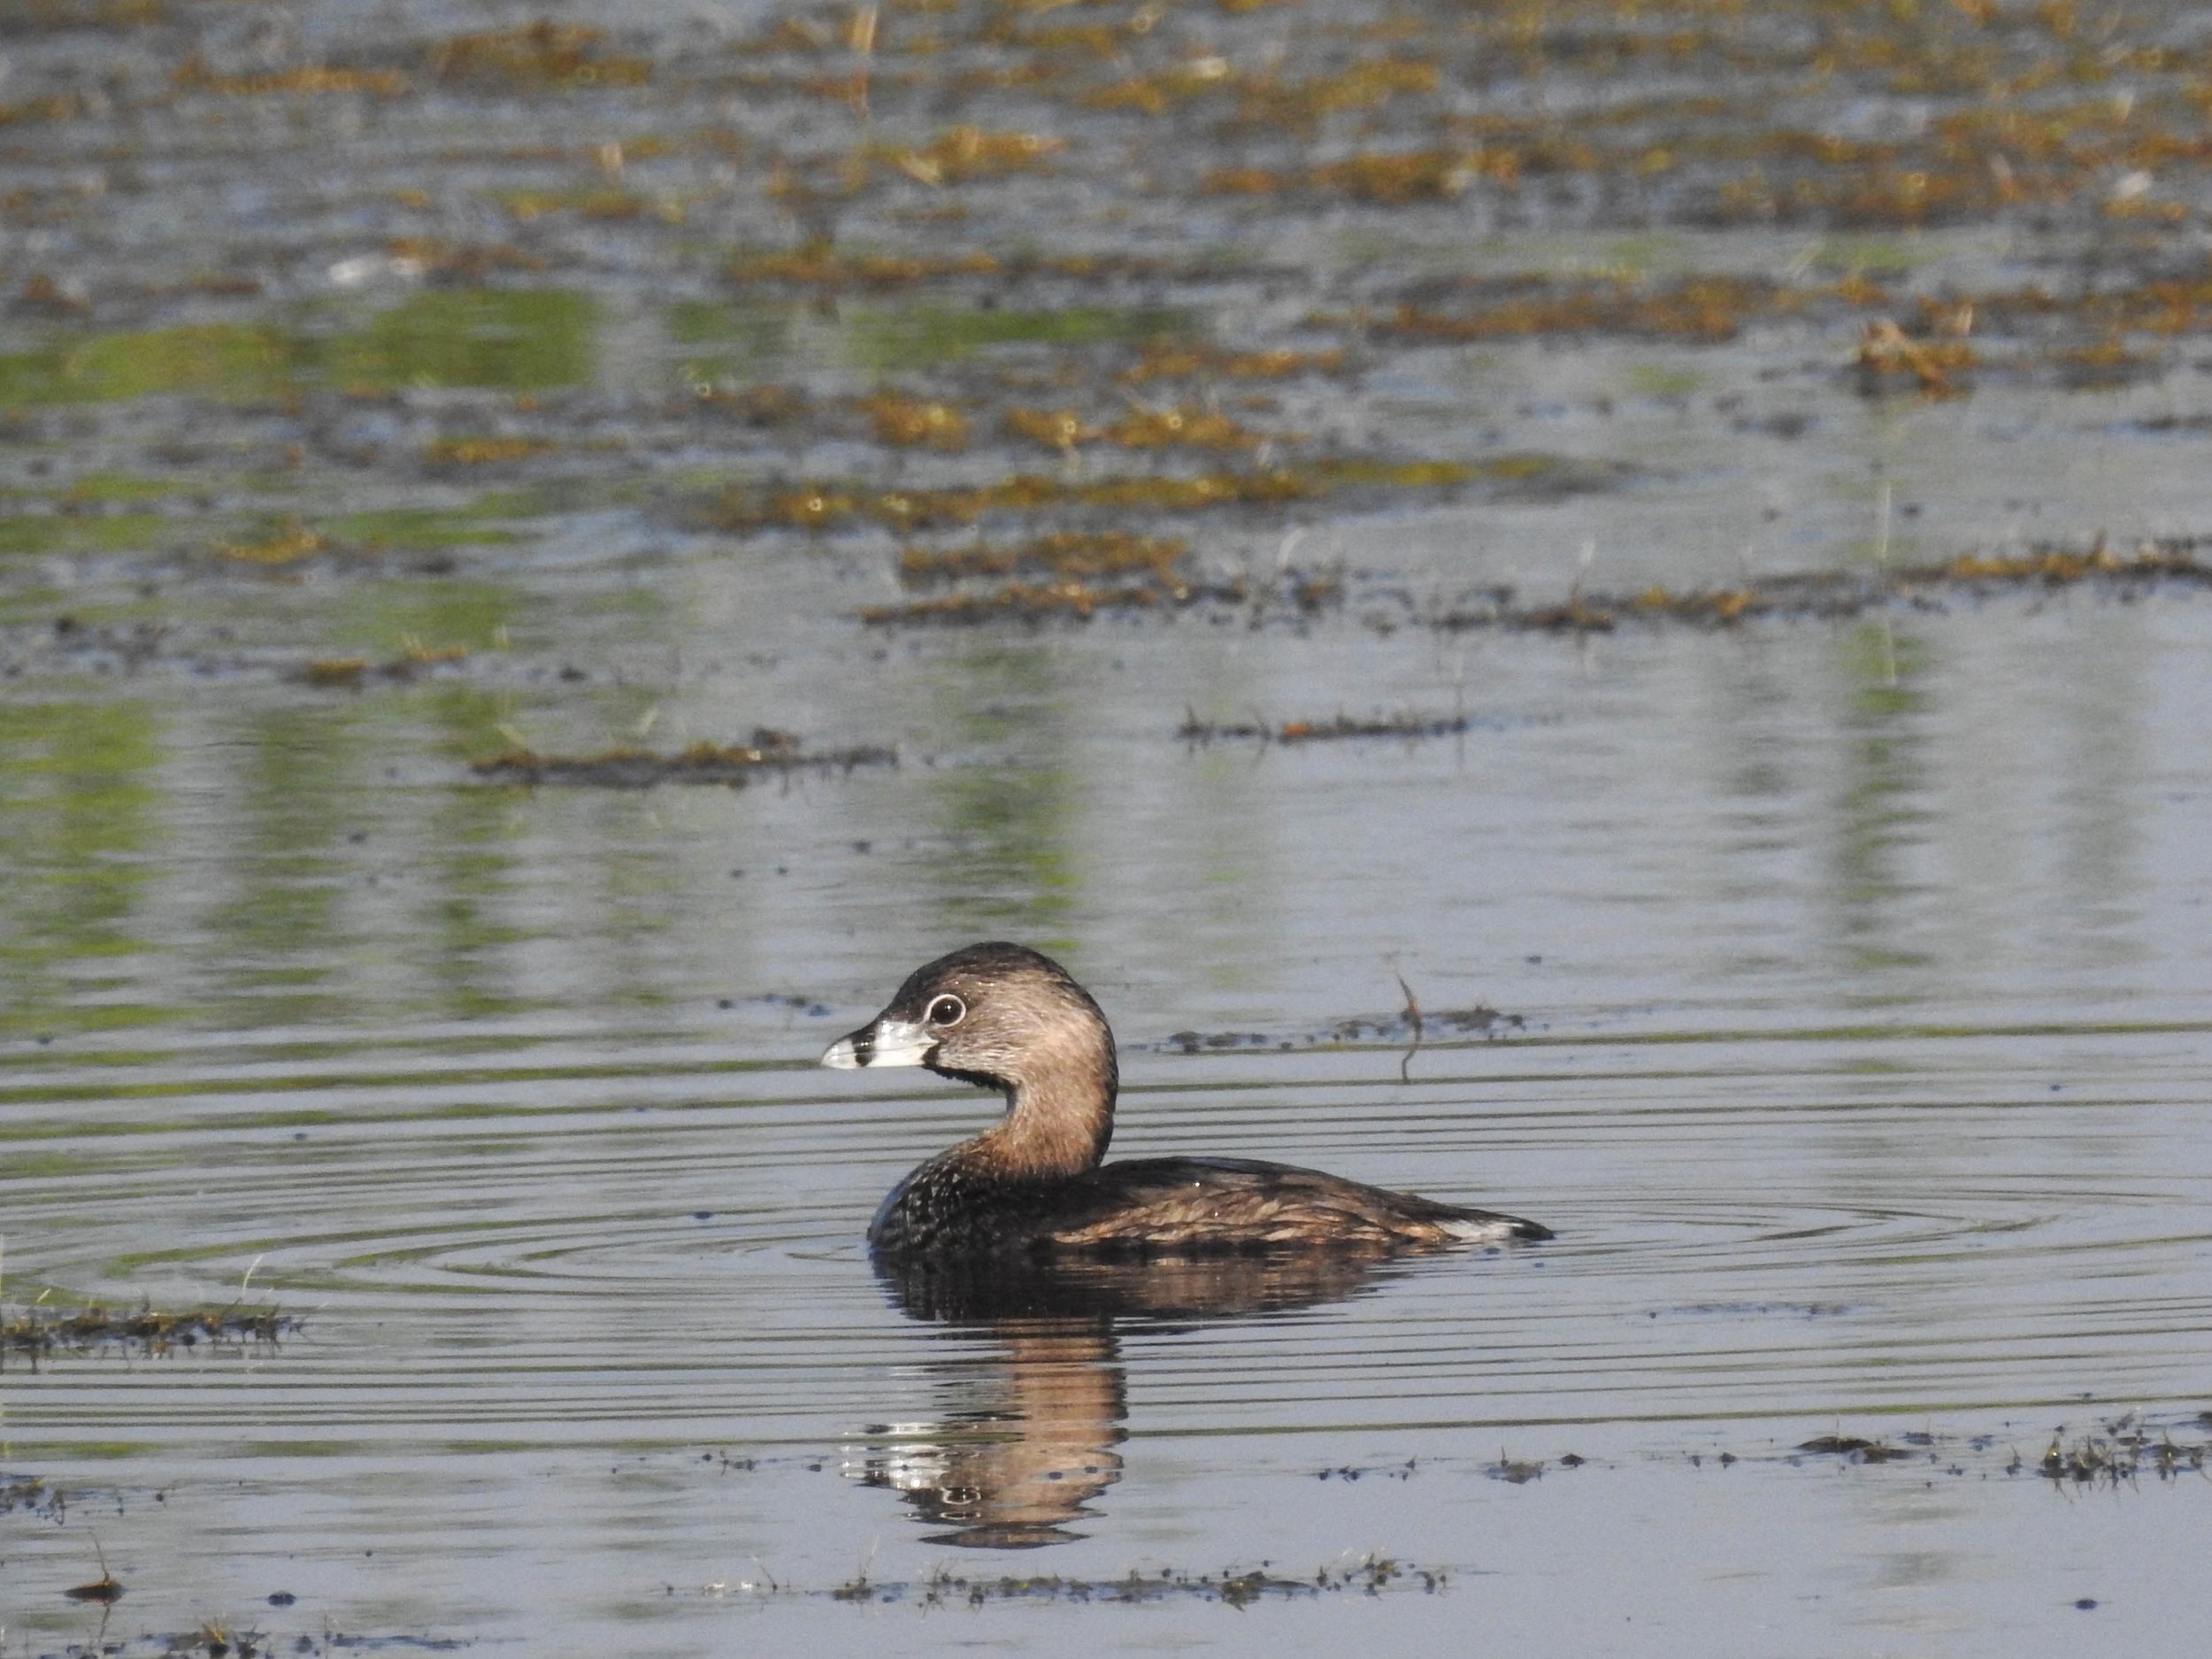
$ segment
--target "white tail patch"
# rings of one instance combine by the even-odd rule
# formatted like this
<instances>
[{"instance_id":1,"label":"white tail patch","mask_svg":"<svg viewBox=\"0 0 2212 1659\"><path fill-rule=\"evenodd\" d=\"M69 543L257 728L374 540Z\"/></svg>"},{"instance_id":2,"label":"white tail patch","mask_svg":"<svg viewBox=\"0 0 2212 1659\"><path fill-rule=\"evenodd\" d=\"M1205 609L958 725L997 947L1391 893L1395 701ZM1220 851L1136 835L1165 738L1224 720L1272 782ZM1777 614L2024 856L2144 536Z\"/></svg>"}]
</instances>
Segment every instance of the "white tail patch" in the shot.
<instances>
[{"instance_id":1,"label":"white tail patch","mask_svg":"<svg viewBox=\"0 0 2212 1659\"><path fill-rule=\"evenodd\" d=\"M1506 1241L1517 1236L1517 1222L1505 1218L1479 1220L1453 1218L1440 1220L1436 1224L1441 1231L1455 1240L1473 1243L1492 1243Z\"/></svg>"}]
</instances>

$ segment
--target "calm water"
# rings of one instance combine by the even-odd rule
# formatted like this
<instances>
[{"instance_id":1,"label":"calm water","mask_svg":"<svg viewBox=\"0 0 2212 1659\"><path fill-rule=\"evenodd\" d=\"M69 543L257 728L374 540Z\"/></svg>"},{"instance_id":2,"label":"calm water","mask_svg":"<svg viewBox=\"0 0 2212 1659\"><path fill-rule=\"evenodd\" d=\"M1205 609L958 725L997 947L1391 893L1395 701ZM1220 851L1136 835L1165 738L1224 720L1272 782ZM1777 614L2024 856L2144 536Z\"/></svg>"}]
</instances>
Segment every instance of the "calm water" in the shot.
<instances>
[{"instance_id":1,"label":"calm water","mask_svg":"<svg viewBox=\"0 0 2212 1659\"><path fill-rule=\"evenodd\" d=\"M1809 316L1706 342L1597 326L1571 339L1393 343L1325 321L1442 272L1886 271L1906 295L2049 280L2122 244L2103 220L1991 219L1888 234L1730 226L1604 199L1223 204L1154 145L1151 184L1125 180L1126 114L955 78L1005 53L958 41L870 106L881 142L1065 120L1062 173L870 187L842 204L839 246L957 253L1061 211L1082 247L1217 255L1224 267L796 293L730 278L732 250L790 247L820 206L763 180L854 152L848 104L792 89L825 65L748 47L770 14L660 15L588 53L634 52L649 82L576 85L565 58L439 80L433 44L525 13L422 4L366 31L343 10L36 8L15 19L0 102L104 96L0 126L19 173L0 331L0 1301L273 1306L305 1322L278 1345L14 1359L1 1378L0 1655L232 1632L557 1652L1464 1651L1472 1640L1577 1655L2195 1653L2205 1476L2043 1479L2045 1448L2111 1448L2121 1418L2188 1452L2212 1439L2212 601L2185 588L1946 591L1924 610L1560 636L1427 626L1464 593L1701 585L2208 528L2200 339L2117 384L1993 373L1967 397L1863 396L1846 371L1863 318ZM1051 949L1097 993L1125 1046L1118 1152L1268 1156L1541 1218L1555 1243L1377 1268L1092 1276L1018 1309L879 1283L858 1240L891 1181L991 1115L988 1098L931 1077L828 1074L813 1061L926 957L982 936ZM925 489L1263 465L1095 442L1067 458L1018 445L1010 410L1079 402L1101 430L1128 401L1234 411L1294 467L1356 463L1391 486L1202 513L1147 499L1105 519L1186 541L1199 575L1328 574L1341 604L1156 608L1079 625L874 627L859 608L906 602L898 554L970 547L971 526L733 523L731 491ZM549 753L738 742L762 725L833 746L895 741L897 765L648 792L494 787L466 764L518 742ZM1351 367L1162 391L1131 366L1162 335L1226 351L1355 349ZM1334 72L1339 39L1276 10L1207 12L1163 25L1178 63L1198 43ZM1186 718L1270 723L1463 714L1458 736L1295 745L1178 741ZM881 389L968 411L966 448L898 445L861 408ZM254 87L303 64L412 76L403 94ZM1456 111L1469 119L1594 84L1573 63ZM1419 125L1395 104L1318 128L1322 151ZM1103 522L993 509L991 545ZM2115 260L2199 257L2185 214ZM104 1560L128 1593L111 1610L65 1600ZM1799 1449L1820 1435L1880 1442L1886 1462ZM1509 458L1432 490L1407 469ZM2148 199L2203 182L2171 161Z\"/></svg>"}]
</instances>

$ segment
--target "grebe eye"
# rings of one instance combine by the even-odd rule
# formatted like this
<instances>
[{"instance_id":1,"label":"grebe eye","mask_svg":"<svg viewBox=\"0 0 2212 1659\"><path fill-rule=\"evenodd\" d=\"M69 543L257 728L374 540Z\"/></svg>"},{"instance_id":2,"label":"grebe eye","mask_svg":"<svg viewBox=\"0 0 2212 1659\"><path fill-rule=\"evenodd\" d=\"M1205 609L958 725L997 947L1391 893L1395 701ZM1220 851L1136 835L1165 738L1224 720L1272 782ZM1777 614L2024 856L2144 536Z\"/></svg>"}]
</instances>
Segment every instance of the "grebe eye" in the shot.
<instances>
[{"instance_id":1,"label":"grebe eye","mask_svg":"<svg viewBox=\"0 0 2212 1659\"><path fill-rule=\"evenodd\" d=\"M949 1026L956 1024L965 1016L966 1007L960 998L947 994L937 998L930 1004L926 1013L927 1021L933 1025Z\"/></svg>"}]
</instances>

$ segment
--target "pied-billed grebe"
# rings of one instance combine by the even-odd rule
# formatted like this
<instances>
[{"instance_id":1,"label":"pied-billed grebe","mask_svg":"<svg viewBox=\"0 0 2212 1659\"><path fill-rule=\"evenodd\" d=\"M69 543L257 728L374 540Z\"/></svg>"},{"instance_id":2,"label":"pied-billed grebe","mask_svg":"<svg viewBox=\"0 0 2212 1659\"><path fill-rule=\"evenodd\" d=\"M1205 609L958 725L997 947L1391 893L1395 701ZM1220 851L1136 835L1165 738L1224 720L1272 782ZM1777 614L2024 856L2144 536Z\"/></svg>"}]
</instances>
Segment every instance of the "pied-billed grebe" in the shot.
<instances>
[{"instance_id":1,"label":"pied-billed grebe","mask_svg":"<svg viewBox=\"0 0 2212 1659\"><path fill-rule=\"evenodd\" d=\"M1550 1230L1528 1220L1379 1188L1310 1170L1244 1159L1165 1157L1101 1164L1111 1133L1118 1073L1112 1034L1094 1000L1055 962L1020 945L988 941L957 950L916 971L876 1019L831 1046L821 1063L838 1069L914 1065L1007 1094L1008 1111L1000 1124L919 1166L887 1194L868 1232L879 1255L1074 1254L1198 1255L1250 1250L1322 1249L1377 1254L1456 1244L1549 1239Z\"/></svg>"}]
</instances>

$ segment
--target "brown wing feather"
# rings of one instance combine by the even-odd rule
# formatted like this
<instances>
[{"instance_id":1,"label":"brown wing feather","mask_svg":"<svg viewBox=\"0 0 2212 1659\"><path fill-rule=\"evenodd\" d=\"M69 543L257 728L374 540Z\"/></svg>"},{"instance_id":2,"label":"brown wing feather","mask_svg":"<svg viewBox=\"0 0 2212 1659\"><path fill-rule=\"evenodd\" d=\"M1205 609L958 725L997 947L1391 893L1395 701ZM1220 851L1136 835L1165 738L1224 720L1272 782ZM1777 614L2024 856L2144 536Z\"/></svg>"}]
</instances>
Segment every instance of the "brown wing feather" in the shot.
<instances>
[{"instance_id":1,"label":"brown wing feather","mask_svg":"<svg viewBox=\"0 0 2212 1659\"><path fill-rule=\"evenodd\" d=\"M1064 1221L1044 1231L1043 1238L1056 1248L1077 1250L1116 1248L1162 1252L1282 1248L1382 1250L1461 1242L1548 1238L1549 1233L1534 1223L1358 1183L1311 1170L1248 1160L1169 1158L1125 1161L1090 1172L1070 1184L1079 1198Z\"/></svg>"}]
</instances>

